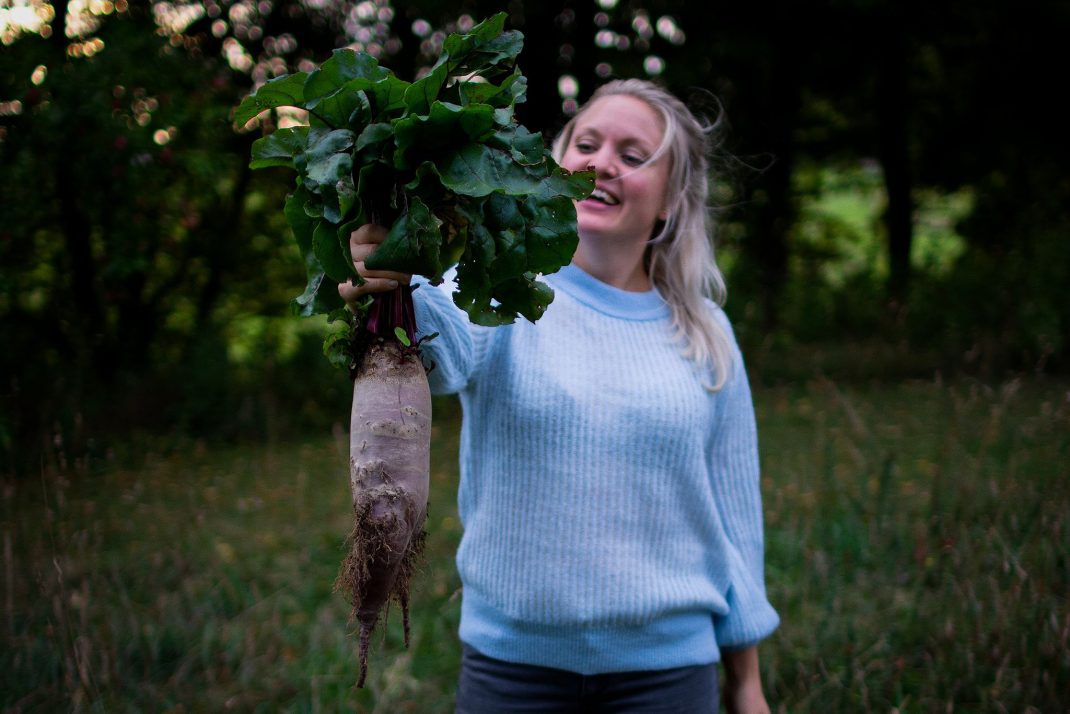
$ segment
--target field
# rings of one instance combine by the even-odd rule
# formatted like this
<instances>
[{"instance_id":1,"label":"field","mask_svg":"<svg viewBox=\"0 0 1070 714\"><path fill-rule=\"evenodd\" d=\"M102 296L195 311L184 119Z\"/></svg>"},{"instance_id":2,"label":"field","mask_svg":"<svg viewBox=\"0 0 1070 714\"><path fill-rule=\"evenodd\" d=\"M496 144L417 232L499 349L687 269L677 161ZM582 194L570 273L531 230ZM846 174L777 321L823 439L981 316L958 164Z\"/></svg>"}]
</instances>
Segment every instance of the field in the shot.
<instances>
[{"instance_id":1,"label":"field","mask_svg":"<svg viewBox=\"0 0 1070 714\"><path fill-rule=\"evenodd\" d=\"M367 689L355 691L356 657L347 604L332 588L350 515L343 427L313 440L222 448L184 442L134 449L85 462L45 464L38 479L3 485L3 646L0 655L0 705L6 711L143 711L450 712L458 659L459 583L451 560L461 532L454 505L458 411L453 401L439 401L436 416L427 557L416 583L412 649L403 649L398 611L374 640ZM1070 712L1070 382L1030 377L991 386L971 381L838 384L824 379L756 389L767 525L767 577L771 597L784 625L761 648L766 691L775 712Z\"/></svg>"}]
</instances>

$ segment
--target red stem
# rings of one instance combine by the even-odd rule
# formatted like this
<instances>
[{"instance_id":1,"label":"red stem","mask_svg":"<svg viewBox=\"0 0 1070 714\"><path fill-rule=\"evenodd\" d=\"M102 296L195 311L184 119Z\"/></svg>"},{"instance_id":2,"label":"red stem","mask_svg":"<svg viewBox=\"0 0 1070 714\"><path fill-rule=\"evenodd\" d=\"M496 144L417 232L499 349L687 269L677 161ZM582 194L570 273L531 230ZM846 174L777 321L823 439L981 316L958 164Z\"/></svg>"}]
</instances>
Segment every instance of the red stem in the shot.
<instances>
[{"instance_id":1,"label":"red stem","mask_svg":"<svg viewBox=\"0 0 1070 714\"><path fill-rule=\"evenodd\" d=\"M374 297L370 307L366 324L366 328L371 334L383 337L392 337L396 339L395 328L400 327L404 330L411 344L416 344L416 321L411 286L403 285L390 292L377 293Z\"/></svg>"}]
</instances>

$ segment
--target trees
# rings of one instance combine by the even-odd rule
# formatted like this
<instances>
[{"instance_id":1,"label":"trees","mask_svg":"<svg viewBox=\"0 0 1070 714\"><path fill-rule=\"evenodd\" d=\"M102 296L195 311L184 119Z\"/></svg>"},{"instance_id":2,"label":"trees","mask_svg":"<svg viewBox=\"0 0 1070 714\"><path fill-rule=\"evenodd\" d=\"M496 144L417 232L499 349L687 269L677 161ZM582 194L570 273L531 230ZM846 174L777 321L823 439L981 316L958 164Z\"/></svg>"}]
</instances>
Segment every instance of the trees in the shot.
<instances>
[{"instance_id":1,"label":"trees","mask_svg":"<svg viewBox=\"0 0 1070 714\"><path fill-rule=\"evenodd\" d=\"M227 116L244 83L219 57L195 51L161 31L147 4L120 5L110 14L79 19L83 29L68 31L67 14L59 11L48 37L28 33L2 59L2 96L18 98L20 111L4 116L0 184L6 210L0 250L5 268L0 286L5 337L11 347L3 357L5 415L0 424L6 447L31 453L61 415L72 419L88 400L104 400L134 375L143 373L153 364L174 364L209 322L225 286L232 290L238 277L264 271L265 252L249 252L251 226L245 225L249 175L245 158L253 136L233 133Z\"/></svg>"},{"instance_id":2,"label":"trees","mask_svg":"<svg viewBox=\"0 0 1070 714\"><path fill-rule=\"evenodd\" d=\"M1062 32L1070 25L1066 3L896 3L889 0L812 0L806 3L687 3L680 0L564 0L559 3L509 3L511 24L527 36L521 66L531 85L521 121L552 134L563 121L566 101L583 99L604 77L644 75L648 68L684 97L701 88L718 96L728 126L719 216L727 226L722 238L734 261L732 310L751 302L766 330L800 328L784 310L801 289L832 296L836 287L812 283L798 268L803 242L801 175L812 166L849 165L876 160L884 196L885 285L860 297L876 305L891 301L920 344L942 343L960 354L974 347L1020 364L1061 358L1070 344L1070 306L1064 286L1068 278L1066 150L1055 102ZM229 113L251 86L351 42L377 49L385 64L410 79L436 56L440 32L501 10L501 3L367 0L195 0L173 3L126 0L63 4L33 0L37 20L19 15L26 31L12 24L14 10L0 10L0 196L0 319L7 348L0 357L0 462L12 469L12 450L38 444L59 417L70 420L95 400L130 395L143 375L185 363L247 314L281 314L301 275L275 207L287 184L283 174L251 177L246 167L249 143L259 134L234 131ZM919 273L913 244L920 197L954 191L972 197L973 211L957 228L968 248L948 274ZM699 98L715 116L717 103ZM222 381L228 370L206 370Z\"/></svg>"}]
</instances>

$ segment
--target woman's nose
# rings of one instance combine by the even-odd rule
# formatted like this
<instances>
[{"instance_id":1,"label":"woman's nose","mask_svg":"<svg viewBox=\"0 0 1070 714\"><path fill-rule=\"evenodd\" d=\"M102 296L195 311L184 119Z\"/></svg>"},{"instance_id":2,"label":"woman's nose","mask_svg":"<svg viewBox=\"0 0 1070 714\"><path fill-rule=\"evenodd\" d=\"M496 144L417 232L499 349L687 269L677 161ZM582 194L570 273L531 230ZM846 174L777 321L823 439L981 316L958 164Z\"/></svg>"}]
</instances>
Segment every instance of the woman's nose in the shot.
<instances>
[{"instance_id":1,"label":"woman's nose","mask_svg":"<svg viewBox=\"0 0 1070 714\"><path fill-rule=\"evenodd\" d=\"M596 176L602 176L610 178L617 174L617 169L612 157L609 153L600 151L588 164L588 169L595 171Z\"/></svg>"}]
</instances>

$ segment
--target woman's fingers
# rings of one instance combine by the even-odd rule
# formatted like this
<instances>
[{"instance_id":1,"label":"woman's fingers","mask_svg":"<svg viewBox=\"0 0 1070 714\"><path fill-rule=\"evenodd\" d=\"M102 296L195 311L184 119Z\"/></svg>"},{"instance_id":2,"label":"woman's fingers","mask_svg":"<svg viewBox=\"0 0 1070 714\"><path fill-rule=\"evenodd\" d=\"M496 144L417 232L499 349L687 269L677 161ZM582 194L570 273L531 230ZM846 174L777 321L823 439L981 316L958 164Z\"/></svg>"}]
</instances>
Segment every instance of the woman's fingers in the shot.
<instances>
[{"instance_id":1,"label":"woman's fingers","mask_svg":"<svg viewBox=\"0 0 1070 714\"><path fill-rule=\"evenodd\" d=\"M350 237L350 251L355 269L364 281L361 285L354 285L349 280L338 285L338 293L351 308L364 295L391 290L402 284L409 284L412 275L391 271L376 271L367 269L365 261L385 239L387 235L387 228L373 224L365 224L353 232Z\"/></svg>"},{"instance_id":2,"label":"woman's fingers","mask_svg":"<svg viewBox=\"0 0 1070 714\"><path fill-rule=\"evenodd\" d=\"M365 279L378 278L397 281L406 285L410 280L411 276L400 272L368 270L365 265L366 260L387 237L387 229L383 226L372 224L365 224L353 232L350 237L350 247L351 257L358 273Z\"/></svg>"},{"instance_id":3,"label":"woman's fingers","mask_svg":"<svg viewBox=\"0 0 1070 714\"><path fill-rule=\"evenodd\" d=\"M338 286L338 292L348 307L353 308L360 298L365 295L392 290L400 285L398 281L390 278L366 278L364 283L360 285L354 285L349 281L342 282Z\"/></svg>"},{"instance_id":4,"label":"woman's fingers","mask_svg":"<svg viewBox=\"0 0 1070 714\"><path fill-rule=\"evenodd\" d=\"M364 224L350 234L350 246L352 251L357 246L363 246L368 245L375 246L383 242L387 235L387 229L383 226L375 224Z\"/></svg>"}]
</instances>

